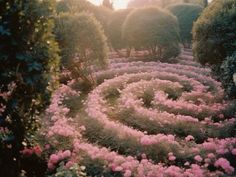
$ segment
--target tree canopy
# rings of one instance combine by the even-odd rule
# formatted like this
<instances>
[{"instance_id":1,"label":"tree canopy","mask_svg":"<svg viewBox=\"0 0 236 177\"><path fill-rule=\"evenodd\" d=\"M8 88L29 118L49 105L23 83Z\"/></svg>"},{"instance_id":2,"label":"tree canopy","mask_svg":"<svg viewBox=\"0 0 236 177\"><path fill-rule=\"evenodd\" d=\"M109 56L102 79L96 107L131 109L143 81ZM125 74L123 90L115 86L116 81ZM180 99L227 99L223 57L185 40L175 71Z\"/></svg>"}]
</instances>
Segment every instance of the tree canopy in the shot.
<instances>
[{"instance_id":1,"label":"tree canopy","mask_svg":"<svg viewBox=\"0 0 236 177\"><path fill-rule=\"evenodd\" d=\"M156 7L149 7L145 8L137 9L130 13L126 19L123 26L123 36L129 46L139 49L144 49L149 50L150 54L158 58L159 59L175 57L179 54L179 28L177 20L174 16L166 11L160 9Z\"/></svg>"},{"instance_id":2,"label":"tree canopy","mask_svg":"<svg viewBox=\"0 0 236 177\"><path fill-rule=\"evenodd\" d=\"M171 13L177 17L180 27L180 32L181 42L186 46L191 44L192 40L192 31L193 23L196 21L203 9L201 6L195 4L187 3L183 3L181 4L177 4L168 6L168 8L167 8Z\"/></svg>"}]
</instances>

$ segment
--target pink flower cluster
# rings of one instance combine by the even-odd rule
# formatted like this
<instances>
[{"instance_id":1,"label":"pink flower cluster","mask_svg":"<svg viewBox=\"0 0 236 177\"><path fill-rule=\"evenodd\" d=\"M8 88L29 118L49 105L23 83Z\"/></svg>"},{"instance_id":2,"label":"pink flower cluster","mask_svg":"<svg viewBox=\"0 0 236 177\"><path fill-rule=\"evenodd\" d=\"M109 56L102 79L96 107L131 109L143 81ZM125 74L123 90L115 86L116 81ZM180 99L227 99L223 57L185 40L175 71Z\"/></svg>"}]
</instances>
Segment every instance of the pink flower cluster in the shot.
<instances>
[{"instance_id":1,"label":"pink flower cluster","mask_svg":"<svg viewBox=\"0 0 236 177\"><path fill-rule=\"evenodd\" d=\"M51 154L48 161L48 169L53 170L56 166L58 163L62 161L70 158L71 156L71 151L69 150L65 150L67 151L60 151L54 154Z\"/></svg>"},{"instance_id":2,"label":"pink flower cluster","mask_svg":"<svg viewBox=\"0 0 236 177\"><path fill-rule=\"evenodd\" d=\"M223 158L220 158L214 163L215 167L220 167L225 170L226 173L231 174L234 172L234 168L232 167L227 159Z\"/></svg>"},{"instance_id":3,"label":"pink flower cluster","mask_svg":"<svg viewBox=\"0 0 236 177\"><path fill-rule=\"evenodd\" d=\"M21 154L26 157L32 156L34 154L38 156L41 156L42 150L40 146L35 146L31 148L27 148L25 147L21 152Z\"/></svg>"}]
</instances>

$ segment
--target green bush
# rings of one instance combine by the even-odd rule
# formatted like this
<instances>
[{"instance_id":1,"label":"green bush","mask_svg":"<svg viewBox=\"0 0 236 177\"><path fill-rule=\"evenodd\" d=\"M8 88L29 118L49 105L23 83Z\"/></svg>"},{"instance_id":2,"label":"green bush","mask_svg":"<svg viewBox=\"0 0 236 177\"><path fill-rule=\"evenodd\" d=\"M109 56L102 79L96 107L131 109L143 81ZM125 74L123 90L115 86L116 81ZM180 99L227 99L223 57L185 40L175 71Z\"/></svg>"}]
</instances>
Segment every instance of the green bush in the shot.
<instances>
[{"instance_id":1,"label":"green bush","mask_svg":"<svg viewBox=\"0 0 236 177\"><path fill-rule=\"evenodd\" d=\"M169 6L168 9L171 13L177 17L180 27L180 36L182 44L186 47L191 45L192 37L191 31L192 32L193 23L196 21L203 9L201 6L193 4L187 3L183 3L181 4L177 4Z\"/></svg>"},{"instance_id":2,"label":"green bush","mask_svg":"<svg viewBox=\"0 0 236 177\"><path fill-rule=\"evenodd\" d=\"M90 11L94 8L96 7L88 1L84 0L62 0L57 2L57 11L58 15L60 13L64 13L68 12L73 13L79 13L83 11Z\"/></svg>"},{"instance_id":3,"label":"green bush","mask_svg":"<svg viewBox=\"0 0 236 177\"><path fill-rule=\"evenodd\" d=\"M90 73L88 68L90 65L105 66L107 62L107 47L106 38L100 24L92 15L85 13L76 14L72 14L66 13L68 14L59 14L56 20L56 26L55 30L57 39L61 50L62 60L63 65L73 70L76 78L82 78L85 80L89 81L87 77Z\"/></svg>"},{"instance_id":4,"label":"green bush","mask_svg":"<svg viewBox=\"0 0 236 177\"><path fill-rule=\"evenodd\" d=\"M220 79L225 90L228 96L236 98L236 84L233 79L233 76L236 72L236 52L231 56L226 58L222 64L221 66L221 70Z\"/></svg>"},{"instance_id":5,"label":"green bush","mask_svg":"<svg viewBox=\"0 0 236 177\"><path fill-rule=\"evenodd\" d=\"M132 10L133 9L125 9L123 10L118 10L113 12L111 18L110 17L110 22L108 24L108 38L112 46L115 50L119 50L127 47L126 46L125 40L122 39L122 26L127 16Z\"/></svg>"},{"instance_id":6,"label":"green bush","mask_svg":"<svg viewBox=\"0 0 236 177\"><path fill-rule=\"evenodd\" d=\"M180 50L179 45L179 28L177 20L174 16L166 11L160 9L155 7L150 7L148 8L136 9L128 15L123 25L122 36L127 41L127 45L134 48L139 49L144 49L149 50L150 55L159 59L175 57L179 54Z\"/></svg>"},{"instance_id":7,"label":"green bush","mask_svg":"<svg viewBox=\"0 0 236 177\"><path fill-rule=\"evenodd\" d=\"M113 11L110 9L106 7L102 6L99 6L97 7L92 10L91 11L91 12L95 17L101 24L105 32L106 36L108 36L108 24L109 20L111 17Z\"/></svg>"},{"instance_id":8,"label":"green bush","mask_svg":"<svg viewBox=\"0 0 236 177\"><path fill-rule=\"evenodd\" d=\"M203 12L202 14L194 25L193 32L193 47L194 57L202 64L209 64L212 68L213 73L221 82L226 91L227 95L231 98L236 98L236 94L235 87L233 80L233 74L236 72L235 67L235 63L236 43L234 39L236 38L236 19L235 21L236 13L236 0L214 0Z\"/></svg>"},{"instance_id":9,"label":"green bush","mask_svg":"<svg viewBox=\"0 0 236 177\"><path fill-rule=\"evenodd\" d=\"M197 4L202 6L206 6L207 4L207 0L148 0L148 3L147 0L130 0L128 4L128 7L131 8L138 8L146 6L151 6L166 7L173 4L180 3L192 3Z\"/></svg>"},{"instance_id":10,"label":"green bush","mask_svg":"<svg viewBox=\"0 0 236 177\"><path fill-rule=\"evenodd\" d=\"M94 15L97 20L101 23L104 30L106 31L108 22L112 12L112 10L104 6L96 6L92 4L88 1L84 0L62 0L57 3L57 12L58 14L63 13L69 13L74 14L84 12L88 12Z\"/></svg>"},{"instance_id":11,"label":"green bush","mask_svg":"<svg viewBox=\"0 0 236 177\"><path fill-rule=\"evenodd\" d=\"M58 51L59 51L58 46L52 33L54 24L52 18L51 18L54 13L55 2L50 0L38 0L24 1L14 0L10 1L6 0L2 0L0 3L0 54L0 78L1 82L0 87L0 92L11 92L11 96L7 99L1 96L0 97L0 103L6 106L5 111L0 116L0 126L5 126L12 132L12 136L0 142L0 176L18 176L20 165L20 150L22 150L23 146L22 142L30 139L32 135L37 128L37 123L38 121L36 116L41 110L45 108L50 98L51 92L56 83L55 79L58 73L59 58ZM8 147L12 145L12 149Z\"/></svg>"},{"instance_id":12,"label":"green bush","mask_svg":"<svg viewBox=\"0 0 236 177\"><path fill-rule=\"evenodd\" d=\"M232 55L236 49L236 44L234 39L236 38L236 22L235 18L236 14L236 0L214 0L203 12L197 21L194 25L193 32L193 50L195 58L202 64L207 64L207 63L211 65L220 64L224 61L226 57Z\"/></svg>"}]
</instances>

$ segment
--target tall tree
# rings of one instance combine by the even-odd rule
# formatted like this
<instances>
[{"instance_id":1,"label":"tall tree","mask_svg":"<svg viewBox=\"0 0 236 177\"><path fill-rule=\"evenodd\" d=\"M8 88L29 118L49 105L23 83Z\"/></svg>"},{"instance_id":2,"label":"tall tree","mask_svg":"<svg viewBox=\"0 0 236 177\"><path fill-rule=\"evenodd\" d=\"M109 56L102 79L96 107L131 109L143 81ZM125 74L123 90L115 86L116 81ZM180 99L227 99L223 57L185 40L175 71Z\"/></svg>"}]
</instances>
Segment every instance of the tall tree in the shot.
<instances>
[{"instance_id":1,"label":"tall tree","mask_svg":"<svg viewBox=\"0 0 236 177\"><path fill-rule=\"evenodd\" d=\"M103 1L102 5L110 9L113 9L113 2L112 2L109 0L103 0Z\"/></svg>"},{"instance_id":2,"label":"tall tree","mask_svg":"<svg viewBox=\"0 0 236 177\"><path fill-rule=\"evenodd\" d=\"M52 15L54 12L54 1L50 0L0 0L0 57L0 92L7 93L7 97L0 93L0 105L5 105L5 110L0 113L0 126L8 128L11 133L10 135L0 140L0 176L11 176L16 177L21 169L20 151L22 150L24 144L28 143L31 136L37 128L37 121L36 114L45 107L49 100L53 85L52 81L58 71L58 66L59 60L57 44L52 33L53 29L53 24Z\"/></svg>"},{"instance_id":3,"label":"tall tree","mask_svg":"<svg viewBox=\"0 0 236 177\"><path fill-rule=\"evenodd\" d=\"M208 0L203 0L203 4L205 8L206 7L208 6Z\"/></svg>"}]
</instances>

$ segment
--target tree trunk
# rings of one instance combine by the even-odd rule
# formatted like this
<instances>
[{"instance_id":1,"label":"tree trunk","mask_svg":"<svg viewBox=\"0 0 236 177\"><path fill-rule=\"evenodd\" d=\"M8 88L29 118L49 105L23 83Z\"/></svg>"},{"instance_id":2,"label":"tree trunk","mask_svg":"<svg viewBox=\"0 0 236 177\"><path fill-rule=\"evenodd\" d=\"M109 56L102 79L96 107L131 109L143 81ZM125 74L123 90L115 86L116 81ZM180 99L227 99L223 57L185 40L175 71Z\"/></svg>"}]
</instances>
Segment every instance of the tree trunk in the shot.
<instances>
[{"instance_id":1,"label":"tree trunk","mask_svg":"<svg viewBox=\"0 0 236 177\"><path fill-rule=\"evenodd\" d=\"M208 6L208 0L203 0L203 4L205 8L206 7Z\"/></svg>"}]
</instances>

